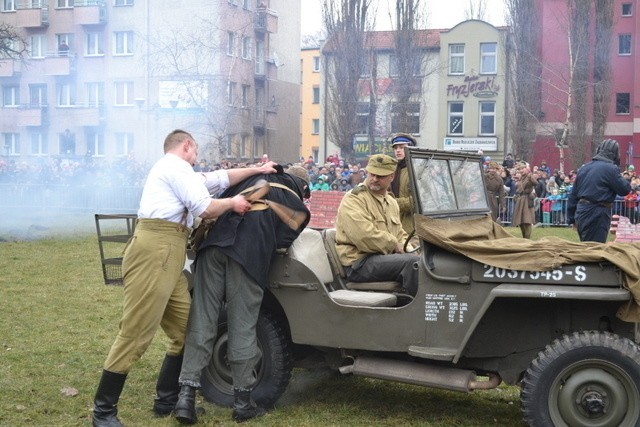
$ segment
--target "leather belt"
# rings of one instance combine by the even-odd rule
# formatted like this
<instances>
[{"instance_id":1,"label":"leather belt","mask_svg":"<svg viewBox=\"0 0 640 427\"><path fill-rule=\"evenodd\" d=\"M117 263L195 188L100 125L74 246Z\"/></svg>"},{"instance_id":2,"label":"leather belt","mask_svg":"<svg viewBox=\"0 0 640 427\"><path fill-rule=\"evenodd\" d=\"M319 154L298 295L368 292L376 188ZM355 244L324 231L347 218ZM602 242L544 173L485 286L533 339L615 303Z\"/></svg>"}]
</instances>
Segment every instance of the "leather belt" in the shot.
<instances>
[{"instance_id":1,"label":"leather belt","mask_svg":"<svg viewBox=\"0 0 640 427\"><path fill-rule=\"evenodd\" d=\"M608 208L610 208L612 207L612 203L610 202L593 202L587 199L583 198L582 197L579 201L579 203L586 204L592 204Z\"/></svg>"}]
</instances>

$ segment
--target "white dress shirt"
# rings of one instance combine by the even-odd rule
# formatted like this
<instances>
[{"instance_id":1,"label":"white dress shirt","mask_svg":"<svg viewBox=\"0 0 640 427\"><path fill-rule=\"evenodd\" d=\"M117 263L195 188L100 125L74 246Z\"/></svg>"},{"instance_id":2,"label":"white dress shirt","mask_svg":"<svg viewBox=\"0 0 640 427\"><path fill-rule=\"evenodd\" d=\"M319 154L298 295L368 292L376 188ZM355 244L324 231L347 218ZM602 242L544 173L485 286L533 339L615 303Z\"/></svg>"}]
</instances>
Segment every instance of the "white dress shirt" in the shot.
<instances>
[{"instance_id":1,"label":"white dress shirt","mask_svg":"<svg viewBox=\"0 0 640 427\"><path fill-rule=\"evenodd\" d=\"M153 219L160 219L182 224L191 228L195 218L201 215L209 205L211 200L210 193L214 194L224 190L229 186L229 179L226 171L222 170L205 173L195 173L188 162L171 153L167 153L164 157L157 161L148 174L143 190L138 213L138 218ZM184 214L188 211L189 215Z\"/></svg>"}]
</instances>

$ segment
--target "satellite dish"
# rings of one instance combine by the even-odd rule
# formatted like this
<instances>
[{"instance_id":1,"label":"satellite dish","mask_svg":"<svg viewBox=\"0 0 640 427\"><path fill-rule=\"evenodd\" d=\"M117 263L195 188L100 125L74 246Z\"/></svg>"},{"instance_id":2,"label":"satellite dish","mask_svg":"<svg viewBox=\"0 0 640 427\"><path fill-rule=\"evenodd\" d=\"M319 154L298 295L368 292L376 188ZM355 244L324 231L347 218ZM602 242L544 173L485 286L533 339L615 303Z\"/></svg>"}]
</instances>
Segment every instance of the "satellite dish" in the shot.
<instances>
[{"instance_id":1,"label":"satellite dish","mask_svg":"<svg viewBox=\"0 0 640 427\"><path fill-rule=\"evenodd\" d=\"M273 54L273 62L276 67L280 67L284 65L284 64L279 58L278 54L274 51Z\"/></svg>"}]
</instances>

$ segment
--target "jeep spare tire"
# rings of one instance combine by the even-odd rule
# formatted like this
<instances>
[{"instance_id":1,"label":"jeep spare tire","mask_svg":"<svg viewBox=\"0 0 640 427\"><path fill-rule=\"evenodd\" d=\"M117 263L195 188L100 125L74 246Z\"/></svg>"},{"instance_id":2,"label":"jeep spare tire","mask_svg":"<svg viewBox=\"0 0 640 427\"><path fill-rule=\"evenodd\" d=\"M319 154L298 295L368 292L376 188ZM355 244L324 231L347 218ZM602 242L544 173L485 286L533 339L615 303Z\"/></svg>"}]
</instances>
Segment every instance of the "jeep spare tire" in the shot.
<instances>
[{"instance_id":1,"label":"jeep spare tire","mask_svg":"<svg viewBox=\"0 0 640 427\"><path fill-rule=\"evenodd\" d=\"M522 409L525 422L531 426L569 426L628 427L640 425L640 350L637 344L628 339L606 332L590 331L577 333L556 340L537 356L524 375L521 393Z\"/></svg>"},{"instance_id":2,"label":"jeep spare tire","mask_svg":"<svg viewBox=\"0 0 640 427\"><path fill-rule=\"evenodd\" d=\"M292 366L292 359L288 337L284 331L279 325L275 317L262 310L258 319L257 328L258 346L261 352L261 357L255 367L256 382L251 393L252 398L259 406L270 409L287 388L291 376ZM206 400L222 406L233 406L233 389L231 373L231 369L228 362L227 351L228 336L226 316L222 316L219 324L217 336L211 360L207 366L203 369L201 377L202 393Z\"/></svg>"}]
</instances>

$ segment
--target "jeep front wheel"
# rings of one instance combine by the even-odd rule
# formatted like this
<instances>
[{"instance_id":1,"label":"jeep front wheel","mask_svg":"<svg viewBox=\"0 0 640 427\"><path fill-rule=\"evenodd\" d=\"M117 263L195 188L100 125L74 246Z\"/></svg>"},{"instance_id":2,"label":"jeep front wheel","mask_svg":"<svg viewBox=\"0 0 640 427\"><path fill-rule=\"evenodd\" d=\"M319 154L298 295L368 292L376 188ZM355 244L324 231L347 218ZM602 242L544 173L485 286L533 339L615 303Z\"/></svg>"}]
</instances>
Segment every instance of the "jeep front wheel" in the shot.
<instances>
[{"instance_id":1,"label":"jeep front wheel","mask_svg":"<svg viewBox=\"0 0 640 427\"><path fill-rule=\"evenodd\" d=\"M275 317L267 312L261 310L257 325L258 346L261 352L261 357L255 366L256 381L251 394L252 398L259 406L270 409L285 390L290 380L292 368L292 360L288 338ZM233 406L233 388L231 372L227 357L227 350L228 336L226 319L222 318L219 324L217 336L211 360L203 370L201 378L202 393L206 400L222 406Z\"/></svg>"},{"instance_id":2,"label":"jeep front wheel","mask_svg":"<svg viewBox=\"0 0 640 427\"><path fill-rule=\"evenodd\" d=\"M537 356L524 375L521 393L522 410L525 422L531 426L591 426L595 427L634 426L640 424L640 348L630 340L607 332L591 331L571 334L556 340Z\"/></svg>"}]
</instances>

